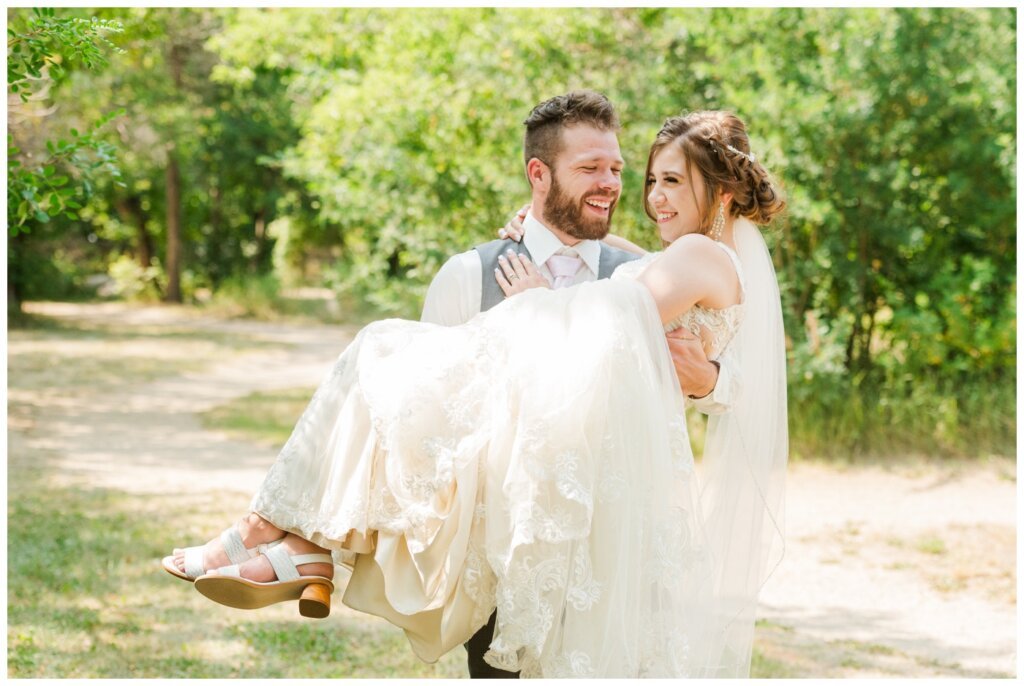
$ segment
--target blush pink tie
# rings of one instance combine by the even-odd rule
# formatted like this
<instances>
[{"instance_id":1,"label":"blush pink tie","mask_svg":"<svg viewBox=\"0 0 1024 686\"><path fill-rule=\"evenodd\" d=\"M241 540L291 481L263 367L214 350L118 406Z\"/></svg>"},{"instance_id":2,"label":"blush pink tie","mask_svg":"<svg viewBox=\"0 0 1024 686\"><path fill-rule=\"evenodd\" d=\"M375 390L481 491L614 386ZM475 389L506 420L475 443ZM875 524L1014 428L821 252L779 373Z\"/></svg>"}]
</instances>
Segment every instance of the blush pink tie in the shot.
<instances>
[{"instance_id":1,"label":"blush pink tie","mask_svg":"<svg viewBox=\"0 0 1024 686\"><path fill-rule=\"evenodd\" d=\"M553 255L547 260L546 264L553 277L552 287L556 289L572 285L576 274L583 265L583 261L579 258L565 255Z\"/></svg>"}]
</instances>

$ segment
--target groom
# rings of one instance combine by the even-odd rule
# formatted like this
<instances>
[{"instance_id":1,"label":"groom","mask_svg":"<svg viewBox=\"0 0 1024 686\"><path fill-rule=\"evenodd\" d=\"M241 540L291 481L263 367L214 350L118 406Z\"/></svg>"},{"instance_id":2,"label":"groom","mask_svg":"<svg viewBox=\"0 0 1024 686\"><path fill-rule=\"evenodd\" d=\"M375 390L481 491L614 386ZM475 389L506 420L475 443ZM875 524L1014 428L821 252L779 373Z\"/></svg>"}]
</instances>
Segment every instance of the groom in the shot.
<instances>
[{"instance_id":1,"label":"groom","mask_svg":"<svg viewBox=\"0 0 1024 686\"><path fill-rule=\"evenodd\" d=\"M600 242L609 232L611 220L621 193L622 160L616 134L620 123L608 98L594 91L575 91L537 104L526 120L524 151L527 178L532 188L531 209L523 222L526 231L522 242L495 240L449 258L432 281L425 299L421 320L448 326L461 324L501 302L505 297L494 275L504 266L499 258L511 251L528 256L542 274L557 287L609 277L618 265L639 257ZM718 365L707 360L698 340L684 331L668 339L683 394L699 399L696 404L703 412L714 413L727 409L720 404L727 391L716 392L716 385L727 386L724 371L720 382ZM466 643L470 678L516 678L519 674L493 668L482 659L493 637L497 613L492 613L489 622Z\"/></svg>"}]
</instances>

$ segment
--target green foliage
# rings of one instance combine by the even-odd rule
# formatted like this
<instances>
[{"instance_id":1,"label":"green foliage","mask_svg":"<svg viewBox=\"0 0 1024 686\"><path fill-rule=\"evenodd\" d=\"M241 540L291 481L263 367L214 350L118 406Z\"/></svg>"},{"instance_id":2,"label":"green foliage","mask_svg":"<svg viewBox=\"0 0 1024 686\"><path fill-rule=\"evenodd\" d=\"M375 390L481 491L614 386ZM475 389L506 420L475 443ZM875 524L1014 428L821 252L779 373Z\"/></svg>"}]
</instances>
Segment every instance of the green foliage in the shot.
<instances>
[{"instance_id":1,"label":"green foliage","mask_svg":"<svg viewBox=\"0 0 1024 686\"><path fill-rule=\"evenodd\" d=\"M639 201L648 146L663 119L684 110L730 108L748 123L754 149L783 183L790 212L768 235L782 287L790 354L793 435L797 452L818 453L817 435L853 453L918 443L949 452L972 450L971 433L989 425L992 450L1013 450L1015 402L1003 393L1016 365L1016 10L1006 8L568 9L128 9L96 11L95 15L125 27L108 69L71 74L53 86L80 111L56 116L53 124L80 130L114 106L127 110L118 127L123 186L109 173L70 205L52 181L73 174L35 162L20 188L9 205L27 228L45 213L55 236L100 261L132 254L144 270L153 261L166 265L168 161L174 158L180 171L185 274L262 316L280 305L274 279L326 286L388 314L415 316L428 282L446 258L486 239L529 197L521 162L522 121L536 102L576 87L599 89L615 102L623 124L619 138L627 164L615 231L651 249L659 246ZM99 239L83 246L72 226L83 221ZM985 388L994 388L1000 402L981 403Z\"/></svg>"},{"instance_id":2,"label":"green foliage","mask_svg":"<svg viewBox=\"0 0 1024 686\"><path fill-rule=\"evenodd\" d=\"M13 136L8 134L8 151L7 214L9 231L12 236L22 232L29 233L32 221L45 225L54 216L61 214L68 220L76 221L80 218L77 213L92 194L93 183L97 176L106 176L116 180L121 176L116 161L116 147L100 138L100 128L126 112L122 109L110 113L95 123L90 130L82 133L72 127L69 139L47 140L45 145L48 156L33 168L26 168L18 157L22 150L15 146ZM73 183L72 178L57 170L67 170L78 177L78 183Z\"/></svg>"},{"instance_id":3,"label":"green foliage","mask_svg":"<svg viewBox=\"0 0 1024 686\"><path fill-rule=\"evenodd\" d=\"M125 111L115 110L97 121L89 130L81 133L75 128L70 128L68 137L45 141L46 156L30 165L10 132L7 137L8 183L8 224L11 235L28 230L31 222L46 224L55 215L62 214L69 220L78 220L77 210L81 209L91 190L90 179L105 173L115 178L120 175L115 162L113 146L98 137L99 129ZM46 98L52 88L68 77L71 65L78 62L88 69L96 69L108 64L104 49L116 53L123 52L104 37L106 33L120 33L124 28L116 21L75 17L57 18L52 8L33 9L31 17L24 18L14 15L8 29L7 85L10 92L18 95L22 103Z\"/></svg>"},{"instance_id":4,"label":"green foliage","mask_svg":"<svg viewBox=\"0 0 1024 686\"><path fill-rule=\"evenodd\" d=\"M158 299L161 291L160 283L164 280L163 271L156 265L143 267L128 255L122 255L112 261L107 272L113 280L113 294L128 300L145 300L154 301Z\"/></svg>"},{"instance_id":5,"label":"green foliage","mask_svg":"<svg viewBox=\"0 0 1024 686\"><path fill-rule=\"evenodd\" d=\"M1016 440L1016 375L994 381L974 380L959 385L945 379L918 378L904 372L898 376L879 379L841 375L804 381L791 377L789 402L791 454L795 457L822 457L843 459L858 455L875 456L914 454L940 456L988 456L1009 454Z\"/></svg>"},{"instance_id":6,"label":"green foliage","mask_svg":"<svg viewBox=\"0 0 1024 686\"><path fill-rule=\"evenodd\" d=\"M106 38L105 33L120 33L124 29L119 22L92 17L88 19L77 17L57 18L53 8L35 8L20 28L8 27L7 85L24 103L46 80L59 81L68 74L66 63L80 62L89 70L107 65L106 49L116 54L122 51Z\"/></svg>"},{"instance_id":7,"label":"green foliage","mask_svg":"<svg viewBox=\"0 0 1024 686\"><path fill-rule=\"evenodd\" d=\"M41 110L43 104L79 63L87 69L97 69L106 63L105 49L118 50L103 35L122 31L118 22L76 17L56 17L54 9L34 9L30 17L11 10L8 23L8 93L19 95L20 105L12 105L9 97L7 148L7 222L10 239L8 247L8 310L17 312L24 296L67 295L70 271L58 269L58 256L69 252L62 240L69 226L53 222L59 215L65 222L79 223L81 211L90 200L97 179L111 178L116 184L120 175L115 158L115 147L101 137L101 129L124 112L116 110L79 129L74 126L62 127L62 134L52 137L28 127L25 123L43 119L58 107Z\"/></svg>"},{"instance_id":8,"label":"green foliage","mask_svg":"<svg viewBox=\"0 0 1024 686\"><path fill-rule=\"evenodd\" d=\"M219 286L210 305L215 309L226 311L233 316L252 317L267 319L275 319L281 309L280 283L273 273L259 276L237 275L224 280Z\"/></svg>"}]
</instances>

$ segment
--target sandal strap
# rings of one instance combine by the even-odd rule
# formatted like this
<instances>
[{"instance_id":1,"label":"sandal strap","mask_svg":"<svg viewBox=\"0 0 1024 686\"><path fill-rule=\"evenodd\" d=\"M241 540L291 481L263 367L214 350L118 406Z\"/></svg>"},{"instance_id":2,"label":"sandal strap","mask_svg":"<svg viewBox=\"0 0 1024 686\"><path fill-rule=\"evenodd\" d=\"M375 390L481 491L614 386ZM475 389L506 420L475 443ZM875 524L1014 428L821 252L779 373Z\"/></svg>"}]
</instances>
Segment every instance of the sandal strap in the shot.
<instances>
[{"instance_id":1,"label":"sandal strap","mask_svg":"<svg viewBox=\"0 0 1024 686\"><path fill-rule=\"evenodd\" d=\"M252 548L246 548L235 525L221 533L220 538L227 556L232 565L220 568L221 569L236 568L241 564L262 554L283 542L284 537L268 543L259 544ZM193 580L208 573L208 570L204 566L204 553L205 545L188 547L184 549L184 572L187 578Z\"/></svg>"},{"instance_id":2,"label":"sandal strap","mask_svg":"<svg viewBox=\"0 0 1024 686\"><path fill-rule=\"evenodd\" d=\"M291 558L283 548L279 547L275 547L268 550L265 555L272 566L279 581L289 581L297 579L301 576Z\"/></svg>"},{"instance_id":3,"label":"sandal strap","mask_svg":"<svg viewBox=\"0 0 1024 686\"><path fill-rule=\"evenodd\" d=\"M278 545L283 542L284 536L274 541L259 544L251 548L246 548L236 523L221 533L220 539L230 562L235 565L239 565L262 554L271 547Z\"/></svg>"},{"instance_id":4,"label":"sandal strap","mask_svg":"<svg viewBox=\"0 0 1024 686\"><path fill-rule=\"evenodd\" d=\"M258 544L256 547L247 549L248 553L252 559L261 555L265 555L268 549L281 544L284 540L284 535L282 538L266 543Z\"/></svg>"},{"instance_id":5,"label":"sandal strap","mask_svg":"<svg viewBox=\"0 0 1024 686\"><path fill-rule=\"evenodd\" d=\"M220 536L221 543L228 558L232 564L238 565L246 561L251 557L249 552L246 548L236 525L232 525L223 531Z\"/></svg>"},{"instance_id":6,"label":"sandal strap","mask_svg":"<svg viewBox=\"0 0 1024 686\"><path fill-rule=\"evenodd\" d=\"M318 553L310 553L312 554L307 554L291 556L291 562L297 566L305 564L320 563L333 564L333 559L331 555Z\"/></svg>"},{"instance_id":7,"label":"sandal strap","mask_svg":"<svg viewBox=\"0 0 1024 686\"><path fill-rule=\"evenodd\" d=\"M304 554L291 556L282 548L271 548L265 554L272 566L279 581L289 581L298 579L302 576L297 569L298 565L314 563L322 563L333 564L333 559L330 555L319 553Z\"/></svg>"},{"instance_id":8,"label":"sandal strap","mask_svg":"<svg viewBox=\"0 0 1024 686\"><path fill-rule=\"evenodd\" d=\"M240 565L234 564L218 568L211 573L221 576L228 576L241 578L240 569Z\"/></svg>"},{"instance_id":9,"label":"sandal strap","mask_svg":"<svg viewBox=\"0 0 1024 686\"><path fill-rule=\"evenodd\" d=\"M203 563L203 545L184 548L184 563L185 567L184 572L187 577L193 580L206 573Z\"/></svg>"}]
</instances>

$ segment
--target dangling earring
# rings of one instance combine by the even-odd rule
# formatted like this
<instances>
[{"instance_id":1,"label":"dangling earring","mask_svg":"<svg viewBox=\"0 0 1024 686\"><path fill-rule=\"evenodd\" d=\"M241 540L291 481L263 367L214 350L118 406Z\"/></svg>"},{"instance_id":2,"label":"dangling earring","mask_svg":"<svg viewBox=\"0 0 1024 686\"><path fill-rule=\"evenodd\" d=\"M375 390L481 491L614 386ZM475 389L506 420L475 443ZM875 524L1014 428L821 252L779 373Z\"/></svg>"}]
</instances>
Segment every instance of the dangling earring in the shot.
<instances>
[{"instance_id":1,"label":"dangling earring","mask_svg":"<svg viewBox=\"0 0 1024 686\"><path fill-rule=\"evenodd\" d=\"M708 235L712 240L720 241L725 225L725 214L724 201L722 201L718 212L709 231Z\"/></svg>"}]
</instances>

